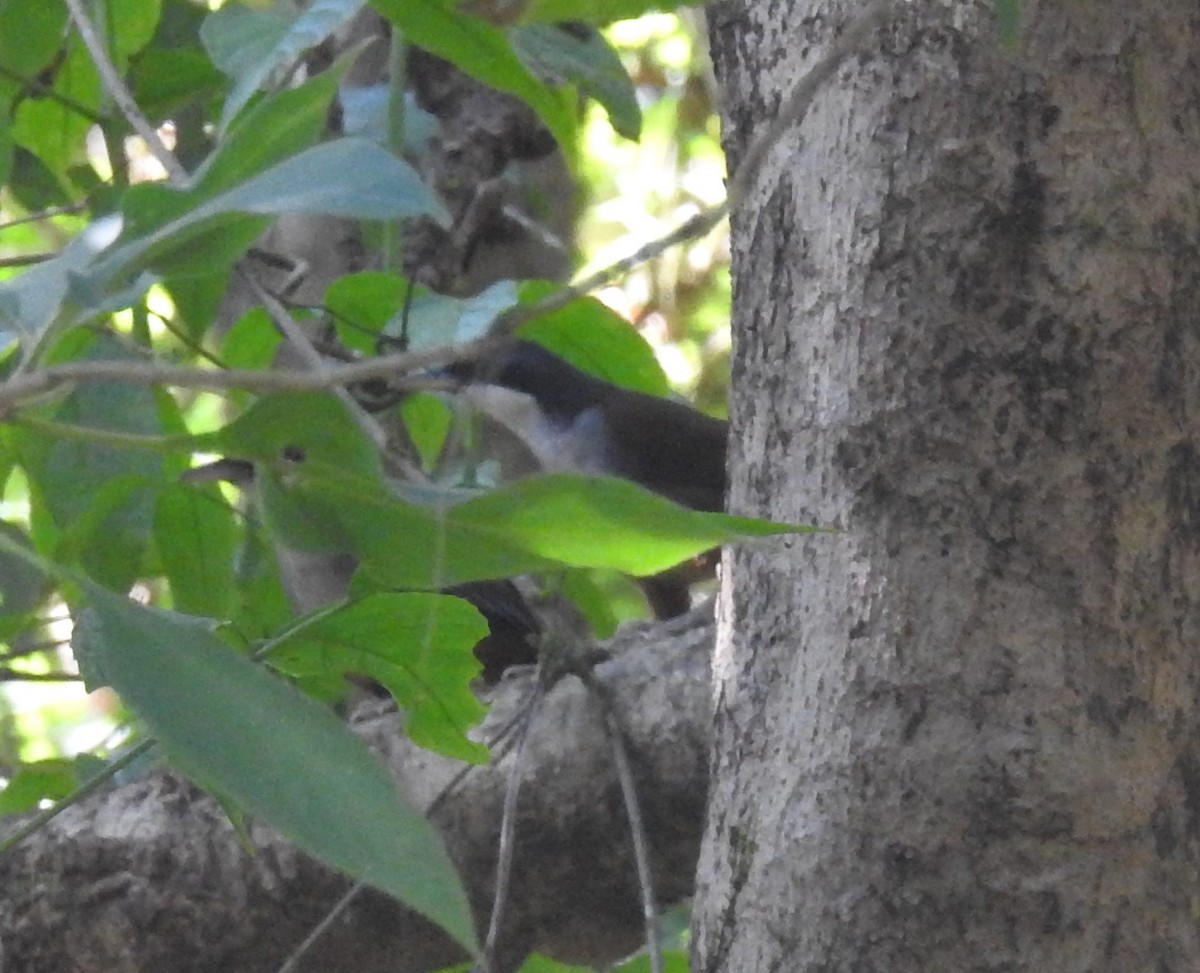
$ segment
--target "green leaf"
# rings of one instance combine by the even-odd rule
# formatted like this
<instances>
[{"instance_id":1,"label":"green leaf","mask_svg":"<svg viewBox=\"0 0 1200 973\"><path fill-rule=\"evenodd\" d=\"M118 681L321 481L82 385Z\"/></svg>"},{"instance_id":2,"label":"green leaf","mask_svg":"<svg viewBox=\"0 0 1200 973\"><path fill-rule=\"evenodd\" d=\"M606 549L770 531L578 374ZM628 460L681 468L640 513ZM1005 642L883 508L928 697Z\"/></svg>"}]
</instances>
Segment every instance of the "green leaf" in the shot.
<instances>
[{"instance_id":1,"label":"green leaf","mask_svg":"<svg viewBox=\"0 0 1200 973\"><path fill-rule=\"evenodd\" d=\"M481 669L471 650L488 632L488 625L474 607L460 598L428 593L377 593L301 623L272 650L267 662L294 676L361 673L382 684L396 698L406 714L405 730L415 743L457 759L480 763L488 761L488 749L467 739L466 733L486 712L468 685Z\"/></svg>"},{"instance_id":2,"label":"green leaf","mask_svg":"<svg viewBox=\"0 0 1200 973\"><path fill-rule=\"evenodd\" d=\"M611 383L652 395L667 396L671 389L652 348L628 321L595 298L588 296L573 301L560 310L539 316L519 329L520 336L536 341L578 367ZM542 282L526 282L520 289L522 302L532 302L558 289L558 285Z\"/></svg>"},{"instance_id":3,"label":"green leaf","mask_svg":"<svg viewBox=\"0 0 1200 973\"><path fill-rule=\"evenodd\" d=\"M73 275L82 271L91 264L97 254L113 242L121 227L117 217L106 217L95 222L70 241L57 257L42 263L9 280L0 282L0 327L20 333L27 344L42 340L54 322L66 298Z\"/></svg>"},{"instance_id":4,"label":"green leaf","mask_svg":"<svg viewBox=\"0 0 1200 973\"><path fill-rule=\"evenodd\" d=\"M179 192L159 186L139 196L137 237L124 236L96 262L91 277L100 284L148 266L160 265L199 236L231 222L231 215L248 213L275 216L285 213L311 213L365 219L391 219L419 215L444 216L441 206L424 186L414 168L368 140L344 138L311 147L208 199L206 185L191 191Z\"/></svg>"},{"instance_id":5,"label":"green leaf","mask_svg":"<svg viewBox=\"0 0 1200 973\"><path fill-rule=\"evenodd\" d=\"M368 271L341 277L327 288L325 303L335 316L340 337L350 346L366 353L375 352L378 336L401 337L404 306L408 302L407 335L410 348L427 348L481 337L500 313L516 302L517 288L513 281L501 279L470 298L459 298L431 292L420 286L414 287L409 300L410 283L398 275Z\"/></svg>"},{"instance_id":6,"label":"green leaf","mask_svg":"<svg viewBox=\"0 0 1200 973\"><path fill-rule=\"evenodd\" d=\"M15 110L12 126L12 135L15 142L37 156L61 185L68 185L67 172L72 165L85 160L85 137L99 111L101 88L98 76L88 53L81 43L76 39L69 43L67 55L53 73L52 91L61 98L44 97L25 99Z\"/></svg>"},{"instance_id":7,"label":"green leaf","mask_svg":"<svg viewBox=\"0 0 1200 973\"><path fill-rule=\"evenodd\" d=\"M222 137L215 150L193 177L194 192L190 197L193 203L227 189L312 146L326 131L330 106L337 93L339 83L351 63L350 58L341 58L335 65L304 84L269 94L240 116Z\"/></svg>"},{"instance_id":8,"label":"green leaf","mask_svg":"<svg viewBox=\"0 0 1200 973\"><path fill-rule=\"evenodd\" d=\"M153 504L153 489L147 477L130 471L105 478L83 497L85 506L71 521L58 523L61 533L54 552L56 560L80 564L90 577L115 590L127 590L142 572L151 532L149 523Z\"/></svg>"},{"instance_id":9,"label":"green leaf","mask_svg":"<svg viewBox=\"0 0 1200 973\"><path fill-rule=\"evenodd\" d=\"M221 619L229 619L234 611L236 592L234 566L239 530L233 512L215 484L194 485L176 482L168 484L159 491L154 513L153 530L158 557L171 588L173 604L178 611Z\"/></svg>"},{"instance_id":10,"label":"green leaf","mask_svg":"<svg viewBox=\"0 0 1200 973\"><path fill-rule=\"evenodd\" d=\"M20 765L0 794L0 816L32 810L43 800L59 800L68 796L77 787L78 779L74 761L66 758L55 758Z\"/></svg>"},{"instance_id":11,"label":"green leaf","mask_svg":"<svg viewBox=\"0 0 1200 973\"><path fill-rule=\"evenodd\" d=\"M225 78L200 50L151 47L142 52L136 59L132 67L132 81L135 98L139 106L147 116L153 119L169 117L196 102L206 102L224 90Z\"/></svg>"},{"instance_id":12,"label":"green leaf","mask_svg":"<svg viewBox=\"0 0 1200 973\"><path fill-rule=\"evenodd\" d=\"M452 507L447 518L456 528L500 537L526 551L576 567L611 568L637 576L661 572L713 547L751 537L812 531L816 528L776 524L762 520L691 510L659 497L626 480L563 473L531 477Z\"/></svg>"},{"instance_id":13,"label":"green leaf","mask_svg":"<svg viewBox=\"0 0 1200 973\"><path fill-rule=\"evenodd\" d=\"M660 0L607 0L603 3L597 3L592 0L533 0L523 8L521 19L523 23L549 23L553 24L574 21L600 26L623 20L639 17L649 13L674 10L680 7L703 5L708 0L680 0L676 2L664 2Z\"/></svg>"},{"instance_id":14,"label":"green leaf","mask_svg":"<svg viewBox=\"0 0 1200 973\"><path fill-rule=\"evenodd\" d=\"M346 473L356 481L374 486L382 485L382 467L375 447L350 416L344 404L330 394L298 392L269 395L260 398L251 409L217 434L217 441L224 450L232 454L261 461L269 467L291 468Z\"/></svg>"},{"instance_id":15,"label":"green leaf","mask_svg":"<svg viewBox=\"0 0 1200 973\"><path fill-rule=\"evenodd\" d=\"M508 35L519 56L541 76L555 78L571 83L604 107L615 130L624 137L636 141L640 135L642 119L635 88L617 53L599 31L588 30L582 34L557 25L534 24L511 29Z\"/></svg>"},{"instance_id":16,"label":"green leaf","mask_svg":"<svg viewBox=\"0 0 1200 973\"><path fill-rule=\"evenodd\" d=\"M22 615L33 609L41 600L49 584L46 575L27 560L10 554L5 548L0 548L0 612L3 616ZM0 520L0 531L10 542L28 550L33 548L25 532L12 523Z\"/></svg>"},{"instance_id":17,"label":"green leaf","mask_svg":"<svg viewBox=\"0 0 1200 973\"><path fill-rule=\"evenodd\" d=\"M153 38L158 25L161 11L161 0L107 0L105 12L109 37L108 51L119 71L123 73L128 63L129 57L143 48Z\"/></svg>"},{"instance_id":18,"label":"green leaf","mask_svg":"<svg viewBox=\"0 0 1200 973\"><path fill-rule=\"evenodd\" d=\"M299 13L289 13L286 7L275 6L269 10L258 10L235 4L226 4L207 18L201 28L201 38L214 63L236 81L222 112L220 127L224 129L272 73L293 63L300 54L319 43L351 19L363 5L363 0L315 0Z\"/></svg>"},{"instance_id":19,"label":"green leaf","mask_svg":"<svg viewBox=\"0 0 1200 973\"><path fill-rule=\"evenodd\" d=\"M433 471L453 424L453 413L441 398L434 394L425 392L417 392L406 397L400 405L400 410L410 439L416 449L423 468L429 472Z\"/></svg>"},{"instance_id":20,"label":"green leaf","mask_svg":"<svg viewBox=\"0 0 1200 973\"><path fill-rule=\"evenodd\" d=\"M7 118L0 118L0 185L7 184L13 169L14 153L14 145L8 120Z\"/></svg>"},{"instance_id":21,"label":"green leaf","mask_svg":"<svg viewBox=\"0 0 1200 973\"><path fill-rule=\"evenodd\" d=\"M285 545L302 550L351 553L358 558L366 575L383 587L437 589L461 582L547 570L560 566L605 567L633 574L654 574L718 545L741 538L813 529L688 510L623 480L567 474L533 477L464 501L449 493L431 493L422 504L403 499L385 480L373 446L335 397L310 393L285 393L263 398L234 423L213 436L217 449L260 463L256 479L264 505L264 517Z\"/></svg>"},{"instance_id":22,"label":"green leaf","mask_svg":"<svg viewBox=\"0 0 1200 973\"><path fill-rule=\"evenodd\" d=\"M532 107L549 129L560 146L568 150L574 145L576 122L568 102L558 93L535 77L516 54L504 31L454 9L442 0L372 0L372 5L403 31L406 40L449 61L467 74L489 86L516 96Z\"/></svg>"},{"instance_id":23,"label":"green leaf","mask_svg":"<svg viewBox=\"0 0 1200 973\"><path fill-rule=\"evenodd\" d=\"M23 77L31 77L47 66L60 47L65 33L67 14L65 5L56 3L44 3L39 0L8 0L0 3L0 65Z\"/></svg>"},{"instance_id":24,"label":"green leaf","mask_svg":"<svg viewBox=\"0 0 1200 973\"><path fill-rule=\"evenodd\" d=\"M119 588L136 578L150 538L154 495L148 486L162 480L166 461L158 454L114 447L100 440L55 438L37 429L14 428L13 432L21 463L28 476L35 503L67 536L86 568L98 579ZM155 391L125 383L99 382L80 385L53 408L50 416L60 423L142 435L160 435L164 432ZM77 358L85 360L129 360L128 351L108 338L93 341Z\"/></svg>"},{"instance_id":25,"label":"green leaf","mask_svg":"<svg viewBox=\"0 0 1200 973\"><path fill-rule=\"evenodd\" d=\"M393 895L442 926L470 951L476 947L465 894L435 832L417 811L401 801L394 782L359 741L326 709L222 643L212 633L213 622L145 607L93 585L86 586L89 608L80 616L75 644L96 663L95 667L145 723L178 765L205 785L218 789L313 855Z\"/></svg>"}]
</instances>

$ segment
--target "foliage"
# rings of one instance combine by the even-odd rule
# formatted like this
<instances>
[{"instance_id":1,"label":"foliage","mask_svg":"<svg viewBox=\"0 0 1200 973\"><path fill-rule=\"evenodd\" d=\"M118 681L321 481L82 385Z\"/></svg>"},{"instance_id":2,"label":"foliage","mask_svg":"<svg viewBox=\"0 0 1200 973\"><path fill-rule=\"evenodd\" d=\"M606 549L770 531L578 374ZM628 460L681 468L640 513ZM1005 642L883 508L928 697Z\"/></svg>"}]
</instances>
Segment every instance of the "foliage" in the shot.
<instances>
[{"instance_id":1,"label":"foliage","mask_svg":"<svg viewBox=\"0 0 1200 973\"><path fill-rule=\"evenodd\" d=\"M239 260L276 216L313 212L390 225L417 216L445 226L450 217L425 178L379 134L328 135L358 48L330 61L317 53L364 5L358 0L317 0L305 8L226 5L212 14L188 0L109 0L99 35L133 102L169 141L186 176L173 178L131 123L62 6L29 0L0 0L0 165L5 277L0 283L0 633L6 669L71 678L56 644L69 637L88 687L116 689L128 734L153 733L177 766L220 795L278 827L316 855L406 900L471 945L464 897L436 839L331 711L350 673L367 674L401 701L415 742L465 760L487 757L466 735L482 711L469 686L483 621L470 604L435 592L455 582L533 572L568 576L567 590L583 590L579 568L650 574L726 540L777 529L749 520L685 511L624 482L560 475L484 490L480 471L445 461L455 422L443 399L427 394L368 408L365 383L341 393L320 379L269 390L281 309L255 309L230 326L218 312ZM551 26L561 20L594 20L594 6L571 0L532 4L500 18L433 0L374 3L408 40L451 60L466 73L526 101L572 157L580 136L579 96L593 98L626 139L646 131L637 90L618 52L598 33L577 34ZM508 306L546 295L547 285L503 281L468 299L425 291L391 271L346 274L329 288L322 308L345 355L368 357L403 337L418 350L479 337ZM654 394L666 394L667 383L644 339L599 302L587 297L526 325L526 333L594 372ZM354 555L360 565L350 601L294 619L272 552L276 548ZM0 808L12 812L66 794L79 768L62 760L2 769L11 781ZM214 454L254 461L254 505L226 486L183 475ZM402 428L430 482L402 483L372 430ZM650 5L633 0L612 8L612 17L642 14ZM380 94L402 105L402 85L379 84ZM591 613L603 616L603 595L593 586Z\"/></svg>"}]
</instances>

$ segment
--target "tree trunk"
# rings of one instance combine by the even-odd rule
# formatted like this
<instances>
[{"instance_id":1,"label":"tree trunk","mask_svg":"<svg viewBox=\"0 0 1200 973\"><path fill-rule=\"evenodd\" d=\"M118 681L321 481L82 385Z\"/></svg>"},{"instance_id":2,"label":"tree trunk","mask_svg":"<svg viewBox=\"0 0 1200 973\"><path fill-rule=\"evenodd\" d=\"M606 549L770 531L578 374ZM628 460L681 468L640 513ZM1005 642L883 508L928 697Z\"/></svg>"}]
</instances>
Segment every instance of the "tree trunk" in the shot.
<instances>
[{"instance_id":1,"label":"tree trunk","mask_svg":"<svg viewBox=\"0 0 1200 973\"><path fill-rule=\"evenodd\" d=\"M1194 0L1021 1L1017 41L1003 43L985 3L898 3L890 21L822 91L800 127L786 137L734 216L732 511L819 523L839 531L732 554L715 665L717 751L695 919L695 968L702 971L1200 970L1200 751L1196 706L1200 675L1200 171L1200 8ZM796 1L711 7L710 21L731 169L804 71L861 5Z\"/></svg>"}]
</instances>

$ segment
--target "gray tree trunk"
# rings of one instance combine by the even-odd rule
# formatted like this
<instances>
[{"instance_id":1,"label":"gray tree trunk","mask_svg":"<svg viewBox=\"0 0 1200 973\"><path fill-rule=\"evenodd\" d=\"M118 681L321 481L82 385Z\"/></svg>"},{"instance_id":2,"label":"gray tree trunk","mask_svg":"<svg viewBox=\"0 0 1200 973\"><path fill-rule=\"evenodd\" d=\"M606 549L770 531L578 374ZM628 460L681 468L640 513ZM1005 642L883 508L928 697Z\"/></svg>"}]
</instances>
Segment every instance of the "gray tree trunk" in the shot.
<instances>
[{"instance_id":1,"label":"gray tree trunk","mask_svg":"<svg viewBox=\"0 0 1200 973\"><path fill-rule=\"evenodd\" d=\"M1200 713L1200 48L1200 7L1195 0L1021 0L1017 43L1002 44L987 3L899 2L886 27L826 85L801 126L782 143L734 216L733 511L824 524L840 531L732 555L715 666L717 751L696 911L694 968L701 971L1200 971ZM861 4L787 0L711 7L710 23L732 168L804 71Z\"/></svg>"}]
</instances>

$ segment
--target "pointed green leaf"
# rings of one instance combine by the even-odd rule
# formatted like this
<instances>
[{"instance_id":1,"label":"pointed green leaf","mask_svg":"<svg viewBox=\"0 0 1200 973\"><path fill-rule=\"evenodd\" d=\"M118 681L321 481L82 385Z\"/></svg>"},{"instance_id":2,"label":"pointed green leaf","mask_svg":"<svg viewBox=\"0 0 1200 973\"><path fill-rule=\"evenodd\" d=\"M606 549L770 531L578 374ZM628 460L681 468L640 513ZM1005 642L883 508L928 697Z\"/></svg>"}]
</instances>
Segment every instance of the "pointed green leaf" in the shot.
<instances>
[{"instance_id":1,"label":"pointed green leaf","mask_svg":"<svg viewBox=\"0 0 1200 973\"><path fill-rule=\"evenodd\" d=\"M521 337L534 340L580 368L613 384L654 395L665 396L670 393L670 386L652 348L630 322L594 297L584 296L556 311L541 315L521 327L519 333ZM522 302L531 302L559 289L559 285L538 281L523 283L520 292Z\"/></svg>"},{"instance_id":2,"label":"pointed green leaf","mask_svg":"<svg viewBox=\"0 0 1200 973\"><path fill-rule=\"evenodd\" d=\"M316 856L393 895L441 925L468 949L474 950L473 929L464 891L434 831L418 812L402 803L394 783L363 745L325 708L225 645L212 634L213 622L145 607L93 585L87 585L88 607L76 629L77 644L101 676L146 723L180 768L228 796Z\"/></svg>"},{"instance_id":3,"label":"pointed green leaf","mask_svg":"<svg viewBox=\"0 0 1200 973\"><path fill-rule=\"evenodd\" d=\"M599 31L589 30L580 31L565 29L559 25L533 24L511 29L508 36L521 59L543 77L556 78L573 84L583 93L596 100L607 112L614 129L623 137L636 141L640 135L642 119L635 88L618 55Z\"/></svg>"},{"instance_id":4,"label":"pointed green leaf","mask_svg":"<svg viewBox=\"0 0 1200 973\"><path fill-rule=\"evenodd\" d=\"M723 514L697 512L668 501L626 480L563 473L531 477L452 507L448 518L458 529L499 536L520 549L576 567L606 567L637 575L655 574L714 547L749 537L805 532L815 529Z\"/></svg>"},{"instance_id":5,"label":"pointed green leaf","mask_svg":"<svg viewBox=\"0 0 1200 973\"><path fill-rule=\"evenodd\" d=\"M353 17L363 5L363 0L317 0L294 14L280 4L269 10L259 10L236 4L227 4L208 16L201 28L201 38L214 63L236 81L223 109L220 127L224 129L273 72L294 62L301 53L318 44Z\"/></svg>"},{"instance_id":6,"label":"pointed green leaf","mask_svg":"<svg viewBox=\"0 0 1200 973\"><path fill-rule=\"evenodd\" d=\"M535 77L516 54L504 31L456 9L442 0L373 0L373 6L403 31L406 40L451 62L465 73L494 88L515 95L534 109L563 149L569 149L574 145L575 120L567 101L550 87Z\"/></svg>"},{"instance_id":7,"label":"pointed green leaf","mask_svg":"<svg viewBox=\"0 0 1200 973\"><path fill-rule=\"evenodd\" d=\"M177 482L168 484L158 492L153 521L154 538L159 560L170 585L174 608L178 611L221 619L231 618L234 609L236 593L234 570L239 531L233 512L215 484L195 485Z\"/></svg>"}]
</instances>

